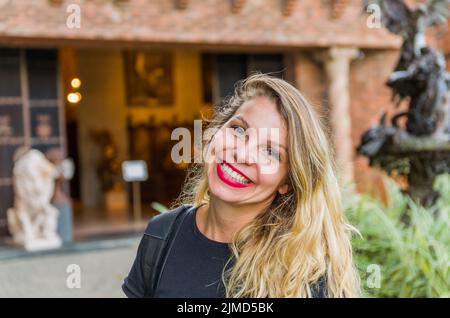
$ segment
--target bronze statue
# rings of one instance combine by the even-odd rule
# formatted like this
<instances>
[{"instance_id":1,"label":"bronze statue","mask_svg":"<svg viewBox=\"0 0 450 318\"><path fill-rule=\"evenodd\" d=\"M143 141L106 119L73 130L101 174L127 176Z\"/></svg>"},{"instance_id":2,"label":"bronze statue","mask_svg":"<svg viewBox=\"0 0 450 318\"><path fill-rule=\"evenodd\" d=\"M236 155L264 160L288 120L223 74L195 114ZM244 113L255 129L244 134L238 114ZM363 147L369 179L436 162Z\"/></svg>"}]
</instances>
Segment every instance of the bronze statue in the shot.
<instances>
[{"instance_id":1,"label":"bronze statue","mask_svg":"<svg viewBox=\"0 0 450 318\"><path fill-rule=\"evenodd\" d=\"M449 11L450 0L430 0L426 3L422 3L413 8L408 7L403 0L366 0L365 6L377 4L381 11L381 21L386 28L393 33L402 36L403 41L398 62L386 83L393 91L393 99L397 106L404 100L408 100L408 110L401 112L397 112L390 120L391 126L386 125L386 113L383 114L378 125L365 132L357 149L358 153L369 157L371 165L378 165L389 173L395 170L399 173L408 176L409 193L423 204L430 204L435 200L436 194L432 189L432 182L437 174L450 172L450 75L446 70L446 63L443 55L435 49L427 46L425 32L428 27L447 22ZM398 119L406 117L405 127L400 127Z\"/></svg>"}]
</instances>

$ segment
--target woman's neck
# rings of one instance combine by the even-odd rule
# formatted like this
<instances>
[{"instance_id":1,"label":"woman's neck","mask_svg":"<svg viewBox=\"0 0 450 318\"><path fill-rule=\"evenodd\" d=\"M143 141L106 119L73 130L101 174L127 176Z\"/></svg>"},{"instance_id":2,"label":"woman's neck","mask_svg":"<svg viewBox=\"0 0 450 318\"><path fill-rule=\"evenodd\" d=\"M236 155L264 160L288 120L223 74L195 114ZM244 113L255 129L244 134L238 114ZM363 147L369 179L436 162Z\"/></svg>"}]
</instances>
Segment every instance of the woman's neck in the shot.
<instances>
[{"instance_id":1,"label":"woman's neck","mask_svg":"<svg viewBox=\"0 0 450 318\"><path fill-rule=\"evenodd\" d=\"M266 206L266 204L250 205L233 205L211 196L209 204L202 205L198 208L196 220L199 230L207 237L212 240L220 242L231 243L233 240L235 234L253 220Z\"/></svg>"}]
</instances>

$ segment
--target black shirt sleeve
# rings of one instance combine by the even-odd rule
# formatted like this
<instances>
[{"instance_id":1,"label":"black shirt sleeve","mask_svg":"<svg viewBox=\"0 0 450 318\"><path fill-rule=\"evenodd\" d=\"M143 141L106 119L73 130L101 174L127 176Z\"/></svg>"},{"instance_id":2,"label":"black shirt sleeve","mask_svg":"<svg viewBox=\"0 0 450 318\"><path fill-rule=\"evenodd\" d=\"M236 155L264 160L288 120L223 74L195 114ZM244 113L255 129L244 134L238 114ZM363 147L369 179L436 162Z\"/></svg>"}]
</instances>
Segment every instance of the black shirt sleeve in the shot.
<instances>
[{"instance_id":1,"label":"black shirt sleeve","mask_svg":"<svg viewBox=\"0 0 450 318\"><path fill-rule=\"evenodd\" d=\"M312 298L328 298L327 287L327 280L325 276L322 276L312 287Z\"/></svg>"},{"instance_id":2,"label":"black shirt sleeve","mask_svg":"<svg viewBox=\"0 0 450 318\"><path fill-rule=\"evenodd\" d=\"M131 269L128 275L124 280L122 285L122 289L126 296L130 298L142 298L145 296L145 292L146 286L145 287L144 269L145 253L147 246L148 242L148 238L144 235L141 240L139 244L136 257L134 261Z\"/></svg>"}]
</instances>

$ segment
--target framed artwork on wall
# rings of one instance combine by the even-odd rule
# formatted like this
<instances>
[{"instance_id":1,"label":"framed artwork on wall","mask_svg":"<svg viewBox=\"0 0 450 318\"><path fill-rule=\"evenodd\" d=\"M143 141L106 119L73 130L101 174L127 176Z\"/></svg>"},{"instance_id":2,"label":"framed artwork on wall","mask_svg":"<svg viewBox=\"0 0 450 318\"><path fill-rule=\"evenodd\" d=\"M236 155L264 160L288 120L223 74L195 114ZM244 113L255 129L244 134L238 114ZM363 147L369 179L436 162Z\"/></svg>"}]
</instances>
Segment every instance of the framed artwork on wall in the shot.
<instances>
[{"instance_id":1,"label":"framed artwork on wall","mask_svg":"<svg viewBox=\"0 0 450 318\"><path fill-rule=\"evenodd\" d=\"M170 106L174 104L173 65L173 54L168 51L154 51L135 50L124 52L124 58L125 74L127 102L129 106Z\"/></svg>"}]
</instances>

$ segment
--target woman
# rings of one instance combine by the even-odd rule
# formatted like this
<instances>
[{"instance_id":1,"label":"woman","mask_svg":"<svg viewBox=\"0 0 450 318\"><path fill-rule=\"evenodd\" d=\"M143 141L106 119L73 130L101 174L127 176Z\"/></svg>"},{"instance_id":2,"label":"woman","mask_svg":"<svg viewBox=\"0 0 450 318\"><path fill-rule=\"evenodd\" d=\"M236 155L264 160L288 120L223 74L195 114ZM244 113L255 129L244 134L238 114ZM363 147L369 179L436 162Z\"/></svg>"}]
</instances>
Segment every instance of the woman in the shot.
<instances>
[{"instance_id":1,"label":"woman","mask_svg":"<svg viewBox=\"0 0 450 318\"><path fill-rule=\"evenodd\" d=\"M237 85L234 96L218 109L210 124L204 146L204 162L192 168L178 202L184 203L171 212L160 215L151 220L139 247L136 260L122 287L128 297L355 297L359 294L359 279L352 260L351 233L354 229L346 221L341 203L341 195L336 176L330 146L317 114L296 88L283 80L256 73Z\"/></svg>"}]
</instances>

